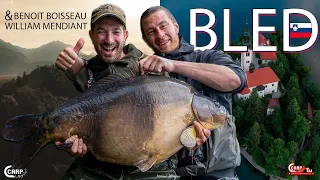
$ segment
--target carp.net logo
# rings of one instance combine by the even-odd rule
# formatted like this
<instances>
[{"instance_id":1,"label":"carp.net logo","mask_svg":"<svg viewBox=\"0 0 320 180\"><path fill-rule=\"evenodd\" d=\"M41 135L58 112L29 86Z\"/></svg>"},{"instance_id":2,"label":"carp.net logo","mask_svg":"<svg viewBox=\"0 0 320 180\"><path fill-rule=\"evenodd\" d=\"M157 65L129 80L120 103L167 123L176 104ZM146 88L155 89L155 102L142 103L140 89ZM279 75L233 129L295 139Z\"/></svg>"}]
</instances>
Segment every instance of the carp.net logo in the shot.
<instances>
[{"instance_id":1,"label":"carp.net logo","mask_svg":"<svg viewBox=\"0 0 320 180\"><path fill-rule=\"evenodd\" d=\"M22 178L26 175L27 171L27 169L12 169L12 165L8 165L10 166L5 167L4 171L4 175L9 178Z\"/></svg>"},{"instance_id":2,"label":"carp.net logo","mask_svg":"<svg viewBox=\"0 0 320 180\"><path fill-rule=\"evenodd\" d=\"M314 172L309 167L301 166L295 166L293 162L292 165L291 163L288 167L289 173L289 175L306 176L313 176L314 174Z\"/></svg>"}]
</instances>

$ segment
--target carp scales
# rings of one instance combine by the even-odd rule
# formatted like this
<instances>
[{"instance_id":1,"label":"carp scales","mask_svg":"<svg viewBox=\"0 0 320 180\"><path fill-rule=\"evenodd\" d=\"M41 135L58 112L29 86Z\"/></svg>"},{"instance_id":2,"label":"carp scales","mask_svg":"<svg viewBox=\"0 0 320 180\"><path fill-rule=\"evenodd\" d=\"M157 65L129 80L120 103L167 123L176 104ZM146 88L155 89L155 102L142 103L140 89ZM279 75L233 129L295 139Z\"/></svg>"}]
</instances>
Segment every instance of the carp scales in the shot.
<instances>
[{"instance_id":1,"label":"carp scales","mask_svg":"<svg viewBox=\"0 0 320 180\"><path fill-rule=\"evenodd\" d=\"M155 164L161 163L173 155L185 146L193 148L196 144L196 134L192 121L197 121L201 127L212 130L223 126L230 116L225 108L216 101L206 97L197 92L188 84L175 79L152 75L143 76L116 80L112 82L98 82L81 95L50 111L42 113L17 116L7 121L5 128L2 133L4 139L18 143L13 160L13 168L24 168L40 150L44 146L51 142L59 141L63 142L73 135L83 138L88 150L97 160L124 165L138 167L140 171L144 172L148 170Z\"/></svg>"}]
</instances>

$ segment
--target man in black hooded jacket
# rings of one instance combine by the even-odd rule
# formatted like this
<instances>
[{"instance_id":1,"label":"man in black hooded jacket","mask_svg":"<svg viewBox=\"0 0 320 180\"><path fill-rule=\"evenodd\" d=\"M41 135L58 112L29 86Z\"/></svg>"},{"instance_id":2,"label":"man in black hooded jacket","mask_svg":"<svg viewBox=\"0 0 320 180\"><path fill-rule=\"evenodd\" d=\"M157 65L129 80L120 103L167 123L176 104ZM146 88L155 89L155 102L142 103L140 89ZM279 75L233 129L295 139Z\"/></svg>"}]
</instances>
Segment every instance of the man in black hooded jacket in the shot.
<instances>
[{"instance_id":1,"label":"man in black hooded jacket","mask_svg":"<svg viewBox=\"0 0 320 180\"><path fill-rule=\"evenodd\" d=\"M202 51L193 49L195 48L178 35L179 31L179 25L171 13L166 8L159 6L148 8L142 15L140 21L141 30L144 41L154 50L155 55L145 57L140 62L140 66L142 74L149 72L169 72L170 76L186 82L190 84L198 91L205 95L218 101L222 105L232 114L232 94L240 91L244 88L246 81L245 73L240 67L233 62L230 56L225 54L221 51L209 50ZM193 176L192 179L238 179L235 173L234 169L241 164L239 144L236 137L236 129L233 118L228 120L225 125L208 133L207 130L197 131L197 145L192 150L185 148L170 158L177 174L183 178L187 178Z\"/></svg>"}]
</instances>

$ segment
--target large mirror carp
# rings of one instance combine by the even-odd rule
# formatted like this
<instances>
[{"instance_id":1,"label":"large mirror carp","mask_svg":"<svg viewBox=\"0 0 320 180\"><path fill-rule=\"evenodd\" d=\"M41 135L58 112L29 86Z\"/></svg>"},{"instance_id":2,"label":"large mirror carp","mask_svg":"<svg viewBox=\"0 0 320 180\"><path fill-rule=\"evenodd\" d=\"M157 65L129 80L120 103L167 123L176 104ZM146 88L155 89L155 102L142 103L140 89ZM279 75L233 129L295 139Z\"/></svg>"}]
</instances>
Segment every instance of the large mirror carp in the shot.
<instances>
[{"instance_id":1,"label":"large mirror carp","mask_svg":"<svg viewBox=\"0 0 320 180\"><path fill-rule=\"evenodd\" d=\"M50 111L39 114L33 114L17 116L7 121L5 128L2 133L4 139L18 143L13 160L13 168L24 168L39 151L42 147L51 142L64 141L72 135L76 135L83 138L88 150L97 160L137 167L143 172L149 170L153 165L164 161L185 146L192 147L196 145L196 133L192 125L194 120L199 122L202 127L211 130L215 129L223 125L229 117L227 110L216 101L208 98L195 91L190 85L175 79L152 75L139 76L141 77L121 79L110 82L100 81L81 95Z\"/></svg>"}]
</instances>

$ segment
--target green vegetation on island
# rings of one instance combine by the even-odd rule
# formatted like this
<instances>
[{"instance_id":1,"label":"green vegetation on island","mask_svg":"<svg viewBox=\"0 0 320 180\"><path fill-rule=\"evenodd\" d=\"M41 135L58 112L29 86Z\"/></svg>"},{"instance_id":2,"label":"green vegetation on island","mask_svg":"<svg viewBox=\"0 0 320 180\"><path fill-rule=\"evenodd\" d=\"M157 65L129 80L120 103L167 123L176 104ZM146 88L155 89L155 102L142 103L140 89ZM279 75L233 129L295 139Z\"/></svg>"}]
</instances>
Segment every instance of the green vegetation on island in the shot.
<instances>
[{"instance_id":1,"label":"green vegetation on island","mask_svg":"<svg viewBox=\"0 0 320 180\"><path fill-rule=\"evenodd\" d=\"M267 64L272 68L279 78L282 89L282 95L279 99L280 107L276 107L272 115L268 116L266 114L270 97L269 95L262 98L259 97L255 88L247 100L240 99L234 102L233 109L233 113L236 118L237 134L241 147L247 147L248 152L252 155L255 162L265 169L268 175L278 176L291 179L293 177L288 174L288 165L293 163L311 168L316 175L307 177L312 180L320 180L320 98L320 87L314 83L310 83L311 67L305 66L302 57L296 53L284 53L282 50L282 32L278 31L270 36L270 44L278 47L277 61ZM311 104L312 112L308 108Z\"/></svg>"}]
</instances>

